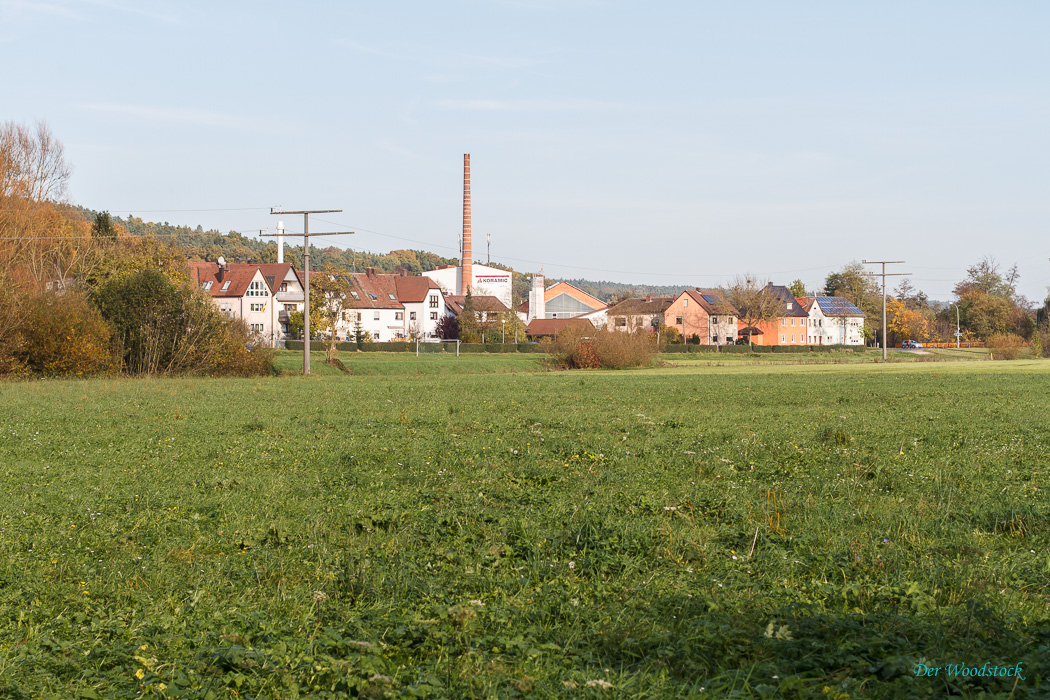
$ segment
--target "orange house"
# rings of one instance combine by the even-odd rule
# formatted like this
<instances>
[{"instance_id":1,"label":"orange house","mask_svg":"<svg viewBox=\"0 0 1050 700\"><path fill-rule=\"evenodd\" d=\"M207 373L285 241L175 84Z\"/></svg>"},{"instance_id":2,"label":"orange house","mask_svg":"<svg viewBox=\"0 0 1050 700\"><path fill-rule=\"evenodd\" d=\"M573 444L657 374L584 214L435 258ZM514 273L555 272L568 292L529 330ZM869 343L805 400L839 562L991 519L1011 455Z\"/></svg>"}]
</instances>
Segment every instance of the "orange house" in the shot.
<instances>
[{"instance_id":1,"label":"orange house","mask_svg":"<svg viewBox=\"0 0 1050 700\"><path fill-rule=\"evenodd\" d=\"M809 315L807 311L785 286L774 285L770 283L768 287L771 293L778 299L781 306L780 315L772 321L759 323L754 326L747 326L744 320L740 319L738 325L738 336L746 338L750 336L752 345L807 345Z\"/></svg>"},{"instance_id":2,"label":"orange house","mask_svg":"<svg viewBox=\"0 0 1050 700\"><path fill-rule=\"evenodd\" d=\"M737 310L716 290L685 290L676 297L664 313L664 326L678 329L686 342L695 334L699 339L701 345L733 345L737 337Z\"/></svg>"}]
</instances>

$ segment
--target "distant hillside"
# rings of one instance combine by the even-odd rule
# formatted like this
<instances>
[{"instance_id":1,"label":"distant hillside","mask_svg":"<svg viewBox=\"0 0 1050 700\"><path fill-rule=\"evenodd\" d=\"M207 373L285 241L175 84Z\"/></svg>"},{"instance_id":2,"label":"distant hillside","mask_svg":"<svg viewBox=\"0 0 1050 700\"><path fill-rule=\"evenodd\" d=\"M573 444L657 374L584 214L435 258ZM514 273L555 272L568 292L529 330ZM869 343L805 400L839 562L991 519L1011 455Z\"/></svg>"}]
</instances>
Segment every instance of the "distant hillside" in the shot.
<instances>
[{"instance_id":1,"label":"distant hillside","mask_svg":"<svg viewBox=\"0 0 1050 700\"><path fill-rule=\"evenodd\" d=\"M237 232L223 233L214 229L205 230L202 226L191 227L163 222L148 222L138 217L130 216L126 218L114 217L113 221L134 236L154 236L184 250L187 259L214 262L221 256L231 262L271 263L277 261L277 246L275 238L265 241L244 236ZM311 270L319 270L327 267L361 271L370 266L383 273L394 273L403 270L414 275L446 265L459 265L459 259L445 257L423 250L394 250L384 255L331 246L320 248L310 245ZM547 278L547 284L564 281L608 303L631 296L660 295L675 295L694 285L641 285L608 281L595 281L579 278ZM515 306L526 299L532 282L532 273L520 273L503 264L492 262L492 266L513 272L513 293ZM288 245L295 237L285 241L285 259L298 269L303 269L303 245ZM83 207L71 207L71 214L86 221L94 221L96 211Z\"/></svg>"},{"instance_id":2,"label":"distant hillside","mask_svg":"<svg viewBox=\"0 0 1050 700\"><path fill-rule=\"evenodd\" d=\"M676 285L641 285L608 281L593 281L579 278L571 279L557 279L549 278L548 282L564 281L598 298L607 303L629 297L637 297L649 295L658 296L664 295L676 296L685 289L695 289L695 285L686 284Z\"/></svg>"}]
</instances>

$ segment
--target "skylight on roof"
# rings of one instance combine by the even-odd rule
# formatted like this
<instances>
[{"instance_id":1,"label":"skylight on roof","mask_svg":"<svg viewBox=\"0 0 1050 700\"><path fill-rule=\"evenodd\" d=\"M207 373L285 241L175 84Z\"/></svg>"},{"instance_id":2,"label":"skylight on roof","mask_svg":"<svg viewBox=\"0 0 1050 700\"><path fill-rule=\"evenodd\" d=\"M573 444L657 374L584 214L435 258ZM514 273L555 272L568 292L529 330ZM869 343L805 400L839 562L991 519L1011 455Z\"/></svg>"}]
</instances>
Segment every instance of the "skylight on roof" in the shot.
<instances>
[{"instance_id":1,"label":"skylight on roof","mask_svg":"<svg viewBox=\"0 0 1050 700\"><path fill-rule=\"evenodd\" d=\"M396 301L396 298L394 294L392 293L388 293L389 300Z\"/></svg>"},{"instance_id":2,"label":"skylight on roof","mask_svg":"<svg viewBox=\"0 0 1050 700\"><path fill-rule=\"evenodd\" d=\"M350 293L355 300L359 300L360 298L357 292L355 291L351 291Z\"/></svg>"},{"instance_id":3,"label":"skylight on roof","mask_svg":"<svg viewBox=\"0 0 1050 700\"><path fill-rule=\"evenodd\" d=\"M377 301L377 297L375 294L371 293L369 293L369 297L374 301Z\"/></svg>"},{"instance_id":4,"label":"skylight on roof","mask_svg":"<svg viewBox=\"0 0 1050 700\"><path fill-rule=\"evenodd\" d=\"M210 290L214 282L210 281L206 281L208 282L203 283L201 287L204 290Z\"/></svg>"},{"instance_id":5,"label":"skylight on roof","mask_svg":"<svg viewBox=\"0 0 1050 700\"><path fill-rule=\"evenodd\" d=\"M227 291L232 281L228 280L226 281L225 281L221 289L221 291Z\"/></svg>"}]
</instances>

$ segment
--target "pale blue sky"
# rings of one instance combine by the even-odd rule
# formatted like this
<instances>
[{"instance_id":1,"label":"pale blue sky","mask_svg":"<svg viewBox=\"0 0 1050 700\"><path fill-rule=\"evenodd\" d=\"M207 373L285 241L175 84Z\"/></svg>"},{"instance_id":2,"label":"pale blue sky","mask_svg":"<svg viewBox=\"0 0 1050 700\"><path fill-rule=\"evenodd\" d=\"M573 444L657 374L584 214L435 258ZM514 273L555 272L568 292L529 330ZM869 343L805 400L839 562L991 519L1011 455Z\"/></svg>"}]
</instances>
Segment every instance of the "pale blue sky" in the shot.
<instances>
[{"instance_id":1,"label":"pale blue sky","mask_svg":"<svg viewBox=\"0 0 1050 700\"><path fill-rule=\"evenodd\" d=\"M475 257L484 258L484 235L493 235L493 258L530 272L542 263L548 275L665 284L716 285L743 271L818 287L827 273L854 259L900 259L931 298L946 299L967 266L987 254L1020 267L1022 292L1041 301L1050 282L1048 131L1050 123L1050 2L621 2L610 0L533 0L413 2L181 2L117 0L0 0L0 58L6 66L0 120L48 120L75 166L70 198L84 206L191 225L253 231L276 225L267 207L345 209L310 226L359 230L352 245L377 252L408 246L454 256L460 227L462 153L472 153Z\"/></svg>"}]
</instances>

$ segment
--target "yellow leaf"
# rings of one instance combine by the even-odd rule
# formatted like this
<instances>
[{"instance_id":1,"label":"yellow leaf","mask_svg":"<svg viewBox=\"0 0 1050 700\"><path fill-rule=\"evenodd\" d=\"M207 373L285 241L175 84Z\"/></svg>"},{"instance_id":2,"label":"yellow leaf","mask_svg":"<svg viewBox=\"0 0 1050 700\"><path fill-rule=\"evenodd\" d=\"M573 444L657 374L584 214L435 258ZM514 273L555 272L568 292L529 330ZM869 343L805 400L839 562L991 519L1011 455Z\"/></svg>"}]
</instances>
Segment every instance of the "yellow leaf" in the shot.
<instances>
[{"instance_id":1,"label":"yellow leaf","mask_svg":"<svg viewBox=\"0 0 1050 700\"><path fill-rule=\"evenodd\" d=\"M142 680L144 676L144 670L140 667L135 674L135 677L140 680Z\"/></svg>"}]
</instances>

